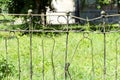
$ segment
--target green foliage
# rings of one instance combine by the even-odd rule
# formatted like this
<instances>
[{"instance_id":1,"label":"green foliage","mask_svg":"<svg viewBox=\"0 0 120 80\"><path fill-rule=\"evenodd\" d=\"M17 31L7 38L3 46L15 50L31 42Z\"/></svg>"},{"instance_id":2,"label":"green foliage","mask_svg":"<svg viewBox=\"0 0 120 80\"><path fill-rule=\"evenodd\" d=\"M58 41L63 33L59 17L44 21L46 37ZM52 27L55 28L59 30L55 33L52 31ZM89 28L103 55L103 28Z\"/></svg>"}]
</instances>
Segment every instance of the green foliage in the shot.
<instances>
[{"instance_id":1,"label":"green foliage","mask_svg":"<svg viewBox=\"0 0 120 80\"><path fill-rule=\"evenodd\" d=\"M0 0L0 4L6 4L12 1L13 0Z\"/></svg>"},{"instance_id":2,"label":"green foliage","mask_svg":"<svg viewBox=\"0 0 120 80\"><path fill-rule=\"evenodd\" d=\"M9 12L12 13L27 13L28 9L32 8L31 9L33 8L33 4L35 4L33 0L28 0L30 1L26 0L19 0L15 1L17 0L12 0L8 7L9 8Z\"/></svg>"},{"instance_id":3,"label":"green foliage","mask_svg":"<svg viewBox=\"0 0 120 80\"><path fill-rule=\"evenodd\" d=\"M5 78L11 75L12 75L14 68L15 67L11 64L7 63L6 59L2 59L1 57L0 62L0 80Z\"/></svg>"},{"instance_id":4,"label":"green foliage","mask_svg":"<svg viewBox=\"0 0 120 80\"><path fill-rule=\"evenodd\" d=\"M10 5L12 2L12 0L0 0L0 12L6 13L7 12L8 12L9 3Z\"/></svg>"},{"instance_id":5,"label":"green foliage","mask_svg":"<svg viewBox=\"0 0 120 80\"><path fill-rule=\"evenodd\" d=\"M37 9L37 13L41 13L43 11L47 12L46 11L46 7L48 7L49 6L52 11L53 9L52 5L51 7L51 1L53 0L0 0L0 4L1 6L5 5L7 6L4 6L8 8L10 13L27 13L28 9L32 9L36 11Z\"/></svg>"},{"instance_id":6,"label":"green foliage","mask_svg":"<svg viewBox=\"0 0 120 80\"><path fill-rule=\"evenodd\" d=\"M99 0L97 1L101 4L110 4L111 0Z\"/></svg>"},{"instance_id":7,"label":"green foliage","mask_svg":"<svg viewBox=\"0 0 120 80\"><path fill-rule=\"evenodd\" d=\"M111 4L115 4L116 2L116 0L98 0L97 3L98 4L99 4L97 7L97 9L102 9L100 8L104 9L101 7L106 6Z\"/></svg>"}]
</instances>

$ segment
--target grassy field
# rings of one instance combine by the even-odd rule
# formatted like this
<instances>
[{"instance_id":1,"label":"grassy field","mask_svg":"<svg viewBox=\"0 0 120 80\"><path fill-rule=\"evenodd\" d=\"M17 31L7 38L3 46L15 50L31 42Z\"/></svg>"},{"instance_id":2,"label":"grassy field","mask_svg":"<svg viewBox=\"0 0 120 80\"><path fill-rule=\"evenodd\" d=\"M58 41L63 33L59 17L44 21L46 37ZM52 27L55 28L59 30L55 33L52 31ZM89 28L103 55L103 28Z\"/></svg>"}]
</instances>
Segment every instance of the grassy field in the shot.
<instances>
[{"instance_id":1,"label":"grassy field","mask_svg":"<svg viewBox=\"0 0 120 80\"><path fill-rule=\"evenodd\" d=\"M84 37L82 33L71 33L69 34L68 45L68 61L70 64L69 70L72 80L91 80L93 75L92 74L92 55L91 55L93 52L94 71L94 80L103 80L104 72L104 38L103 34L100 34L90 33L86 36L87 38ZM47 36L43 34L39 34L41 35L33 35L32 42L32 47L33 67L33 80L42 80L42 59L43 61L42 41L43 41L45 57L44 56L45 75L45 80L53 80L52 66L51 59L52 50L53 52L53 57L55 69L55 74L56 80L64 80L64 60L66 48L66 34L48 35ZM110 34L106 34L106 66L107 66L106 70L107 74L106 76L106 80L114 80L115 78L116 57L116 40L120 37L119 33L108 33ZM30 45L30 40L29 35L23 35L18 37L19 39L20 57L21 65L20 63L21 71L21 80L29 80L30 72L30 49L29 51ZM14 67L12 70L13 74L8 76L8 80L18 80L18 47L17 39L13 37L7 39L7 51L8 55L7 56L7 60L9 64L14 65ZM5 60L6 56L6 53L5 48L6 50L5 43L5 38L1 36L0 39L0 61L2 61L3 57ZM120 71L119 73L120 67L119 57L120 55L120 48L119 46L120 40L117 41L118 47L117 46L118 58L118 79L120 79ZM70 80L69 76L68 75L68 80ZM55 47L54 44L54 39L55 41ZM54 50L53 51L53 46L54 46ZM5 79L2 80L6 80L6 77ZM74 54L74 58L73 56Z\"/></svg>"}]
</instances>

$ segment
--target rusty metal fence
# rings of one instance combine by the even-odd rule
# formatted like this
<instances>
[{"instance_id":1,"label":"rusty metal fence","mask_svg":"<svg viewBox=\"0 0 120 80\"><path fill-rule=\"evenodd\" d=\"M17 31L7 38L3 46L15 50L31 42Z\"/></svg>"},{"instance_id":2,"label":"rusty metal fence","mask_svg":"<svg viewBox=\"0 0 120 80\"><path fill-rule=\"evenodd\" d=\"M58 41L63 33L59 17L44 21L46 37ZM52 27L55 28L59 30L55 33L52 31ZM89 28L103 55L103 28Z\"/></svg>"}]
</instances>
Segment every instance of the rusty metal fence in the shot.
<instances>
[{"instance_id":1,"label":"rusty metal fence","mask_svg":"<svg viewBox=\"0 0 120 80\"><path fill-rule=\"evenodd\" d=\"M38 14L0 14L1 16L0 27L3 26L0 30L0 54L1 62L4 58L5 64L4 68L2 63L0 63L0 75L3 76L0 80L55 80L119 80L120 78L120 63L119 61L120 49L119 45L120 41L120 27L119 14L111 15L102 14L101 16L93 19L90 19L86 18L86 19L70 15L71 14L61 15L57 15L57 19L59 24L55 25L50 22L45 25L41 25L41 21L38 17L42 16ZM72 19L78 19L80 23L82 22L82 24L70 24L69 21ZM65 18L66 22L66 24L61 24L59 20L60 17ZM14 74L9 74L9 68L14 68L13 73ZM6 72L9 75L4 76ZM37 17L38 21L35 21ZM36 26L40 28L36 29ZM56 16L54 15L48 15L51 16ZM14 66L9 66L12 64ZM45 16L49 16L47 15L42 15ZM17 24L20 23L21 21L21 24ZM20 27L23 26L22 28Z\"/></svg>"}]
</instances>

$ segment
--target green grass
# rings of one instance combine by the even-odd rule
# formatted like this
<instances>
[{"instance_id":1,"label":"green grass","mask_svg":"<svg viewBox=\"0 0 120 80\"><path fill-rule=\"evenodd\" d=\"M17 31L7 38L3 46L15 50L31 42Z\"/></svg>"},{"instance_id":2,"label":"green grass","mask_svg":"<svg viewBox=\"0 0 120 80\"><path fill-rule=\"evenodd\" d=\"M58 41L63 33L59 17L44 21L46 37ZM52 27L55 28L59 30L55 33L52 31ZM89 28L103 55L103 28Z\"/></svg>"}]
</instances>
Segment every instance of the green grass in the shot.
<instances>
[{"instance_id":1,"label":"green grass","mask_svg":"<svg viewBox=\"0 0 120 80\"><path fill-rule=\"evenodd\" d=\"M69 71L73 80L90 80L92 77L92 59L91 52L93 47L94 63L94 69L95 73L94 80L103 80L103 76L104 72L103 73L104 67L104 54L103 56L104 50L104 41L103 34L99 34L91 33L88 35L88 38L84 38L82 33L71 33L69 34L68 47L68 61L70 64ZM42 58L43 60L42 51L42 40L44 43L44 48L45 58L44 62L45 70L45 80L53 80L52 66L51 59L52 48L55 40L55 45L53 54L56 77L56 80L64 80L64 60L66 48L66 34L59 34L55 36L50 36L53 38L46 37L46 36L42 34L40 35L33 35L32 42L33 43L32 45L33 65L33 80L42 80ZM107 55L106 60L106 67L107 65L106 71L107 73L106 80L114 80L115 76L116 56L116 40L120 37L119 34L120 33L108 33L110 34L106 34L106 51ZM29 35L22 35L24 36L19 36L19 40L20 44L19 49L20 47L21 73L21 80L29 80L30 72L30 49L29 51L30 45L30 40ZM14 75L8 76L8 79L11 80L18 80L18 52L17 45L18 47L17 39L13 37L7 40L8 42L7 53L8 51L8 63L12 64L15 66L15 70L13 71ZM6 58L5 45L5 40L1 35L0 42L0 57L2 58ZM118 79L120 79L120 71L119 73L120 67L120 63L118 60ZM119 46L120 40L118 40L118 59L120 55L120 48ZM75 54L72 60L72 57L75 52ZM77 49L76 49L77 44L78 45ZM92 47L91 44L91 40L92 42ZM69 76L68 79L69 80Z\"/></svg>"}]
</instances>

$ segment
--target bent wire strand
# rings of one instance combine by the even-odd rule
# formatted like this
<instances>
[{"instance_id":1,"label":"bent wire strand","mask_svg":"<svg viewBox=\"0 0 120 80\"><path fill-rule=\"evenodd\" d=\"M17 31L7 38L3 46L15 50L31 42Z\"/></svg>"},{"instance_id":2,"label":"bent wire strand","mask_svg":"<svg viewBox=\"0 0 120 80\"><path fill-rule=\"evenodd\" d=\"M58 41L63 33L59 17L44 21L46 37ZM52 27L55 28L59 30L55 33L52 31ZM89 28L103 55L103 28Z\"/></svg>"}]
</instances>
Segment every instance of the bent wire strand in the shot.
<instances>
[{"instance_id":1,"label":"bent wire strand","mask_svg":"<svg viewBox=\"0 0 120 80\"><path fill-rule=\"evenodd\" d=\"M51 60L52 66L51 64L52 68L53 78L53 80L56 80L56 74L54 62L54 53L55 43L55 39L50 37L47 37L51 39L52 39L53 43L51 54ZM44 65L45 58L45 54L44 43L45 39L42 39L42 57L43 55L42 64L42 80L45 80L45 65L44 67L45 63Z\"/></svg>"},{"instance_id":2,"label":"bent wire strand","mask_svg":"<svg viewBox=\"0 0 120 80\"><path fill-rule=\"evenodd\" d=\"M70 64L74 61L73 60L75 55L76 55L76 50L77 52L78 47L80 44L82 40L86 39L90 41L91 51L90 52L92 57L91 61L92 69L92 75L91 80L94 80L95 76L94 65L94 60L93 47L93 43L92 39L89 38L88 35L90 33L83 33L83 38L79 40L76 46L70 61L69 60ZM85 35L87 34L87 36Z\"/></svg>"},{"instance_id":3,"label":"bent wire strand","mask_svg":"<svg viewBox=\"0 0 120 80\"><path fill-rule=\"evenodd\" d=\"M10 34L9 35L13 33L14 34L10 37L14 37L17 41L17 52L18 64L18 80L21 80L21 68L20 64L21 66L20 53L20 43L19 39L16 34L15 32L10 32Z\"/></svg>"}]
</instances>

